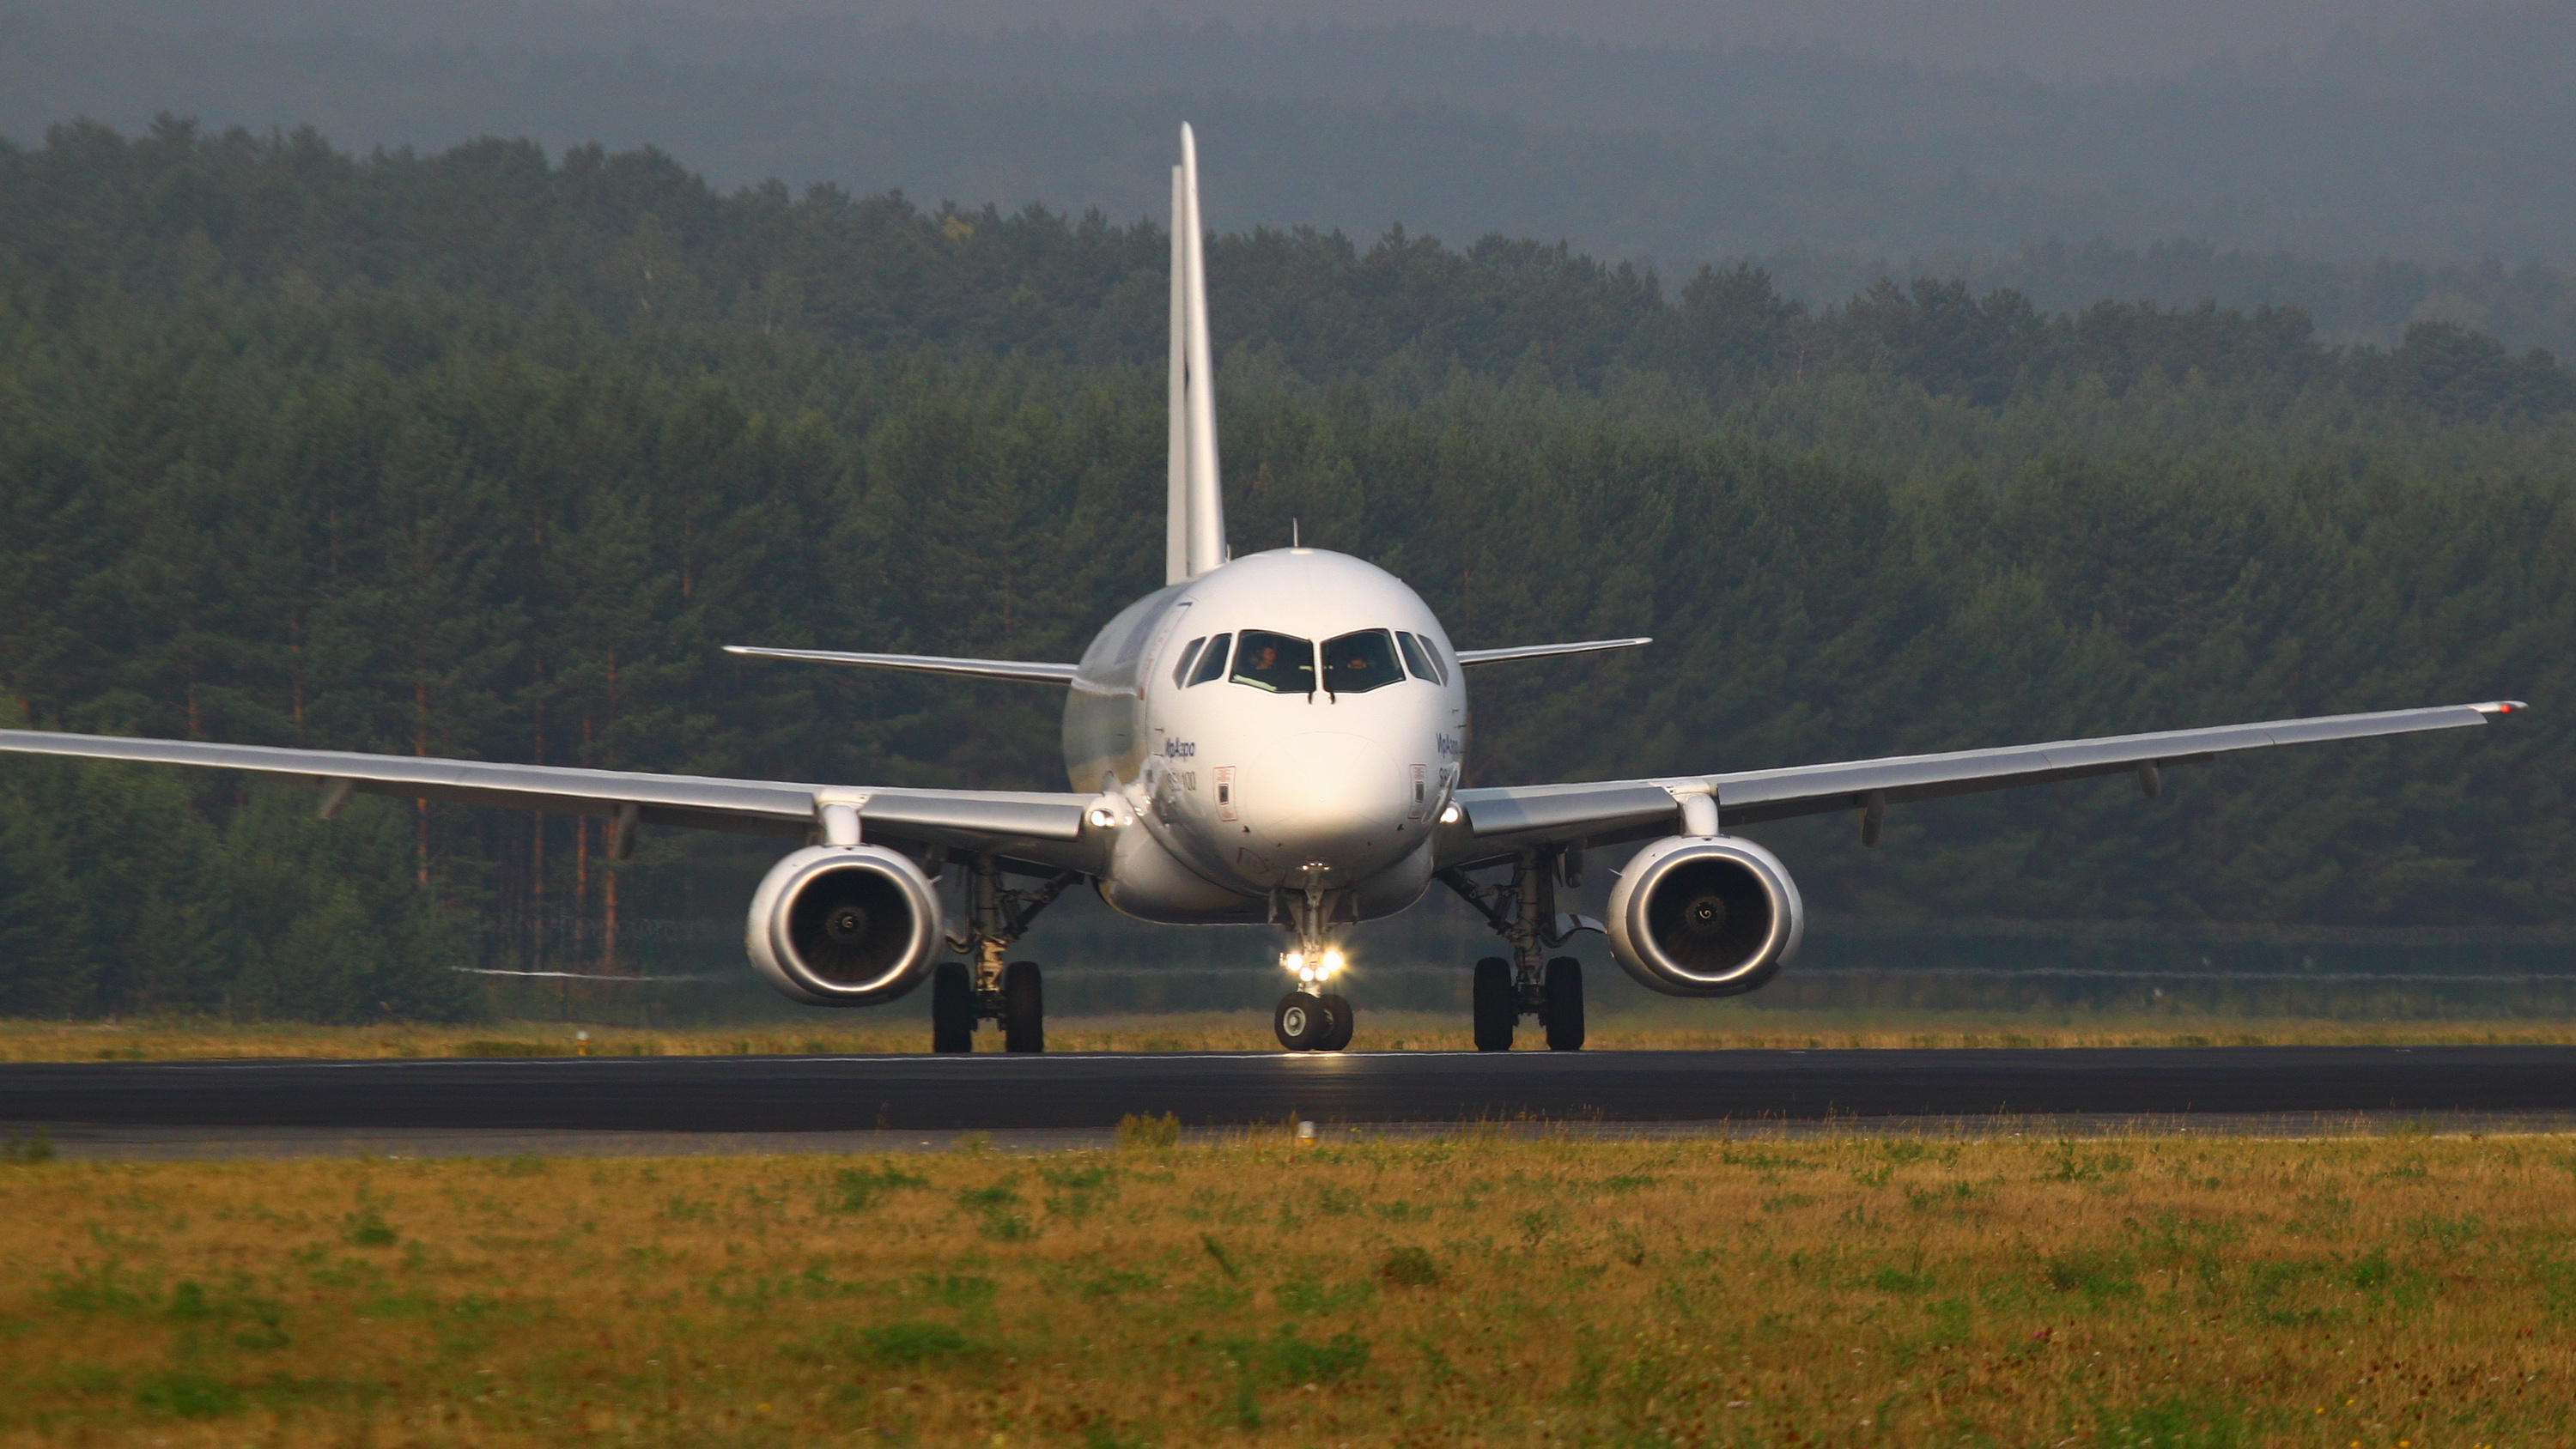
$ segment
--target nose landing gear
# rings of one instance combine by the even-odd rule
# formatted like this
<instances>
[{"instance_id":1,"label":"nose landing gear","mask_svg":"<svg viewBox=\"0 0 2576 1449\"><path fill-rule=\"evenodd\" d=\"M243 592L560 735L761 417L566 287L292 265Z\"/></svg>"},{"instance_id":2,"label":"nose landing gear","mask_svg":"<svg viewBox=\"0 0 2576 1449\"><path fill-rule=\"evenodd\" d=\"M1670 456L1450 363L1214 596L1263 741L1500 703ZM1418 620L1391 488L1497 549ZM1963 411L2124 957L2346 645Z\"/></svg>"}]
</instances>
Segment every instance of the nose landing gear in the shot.
<instances>
[{"instance_id":1,"label":"nose landing gear","mask_svg":"<svg viewBox=\"0 0 2576 1449\"><path fill-rule=\"evenodd\" d=\"M1284 1048L1293 1051L1342 1051L1348 1046L1355 1029L1355 1014L1346 999L1332 992L1320 995L1301 989L1285 995L1274 1009L1274 1031Z\"/></svg>"},{"instance_id":2,"label":"nose landing gear","mask_svg":"<svg viewBox=\"0 0 2576 1449\"><path fill-rule=\"evenodd\" d=\"M1282 1046L1291 1051L1340 1051L1347 1048L1355 1031L1355 1012L1344 996L1321 989L1341 967L1341 953L1329 944L1324 927L1330 918L1329 896L1319 887L1311 886L1289 903L1299 944L1282 962L1298 974L1300 985L1283 997L1274 1010L1274 1031Z\"/></svg>"}]
</instances>

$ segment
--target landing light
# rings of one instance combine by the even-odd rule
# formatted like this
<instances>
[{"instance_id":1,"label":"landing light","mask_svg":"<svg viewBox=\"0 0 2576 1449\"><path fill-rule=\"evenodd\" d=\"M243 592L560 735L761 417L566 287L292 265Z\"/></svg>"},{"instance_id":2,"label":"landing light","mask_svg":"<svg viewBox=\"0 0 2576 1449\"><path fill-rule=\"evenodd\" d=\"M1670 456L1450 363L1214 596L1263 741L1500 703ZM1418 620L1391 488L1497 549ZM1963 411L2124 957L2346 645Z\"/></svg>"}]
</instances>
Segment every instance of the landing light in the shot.
<instances>
[{"instance_id":1,"label":"landing light","mask_svg":"<svg viewBox=\"0 0 2576 1449\"><path fill-rule=\"evenodd\" d=\"M1105 829L1115 825L1117 816L1114 811L1105 805L1093 805L1087 813L1087 820L1095 828Z\"/></svg>"},{"instance_id":2,"label":"landing light","mask_svg":"<svg viewBox=\"0 0 2576 1449\"><path fill-rule=\"evenodd\" d=\"M1463 812L1458 804L1452 802L1444 807L1440 813L1439 818L1440 823L1444 825L1454 825L1460 823L1463 817Z\"/></svg>"},{"instance_id":3,"label":"landing light","mask_svg":"<svg viewBox=\"0 0 2576 1449\"><path fill-rule=\"evenodd\" d=\"M1280 963L1283 969L1296 976L1302 983L1313 984L1329 980L1346 965L1344 954L1337 949L1329 949L1310 959L1301 949L1282 952Z\"/></svg>"}]
</instances>

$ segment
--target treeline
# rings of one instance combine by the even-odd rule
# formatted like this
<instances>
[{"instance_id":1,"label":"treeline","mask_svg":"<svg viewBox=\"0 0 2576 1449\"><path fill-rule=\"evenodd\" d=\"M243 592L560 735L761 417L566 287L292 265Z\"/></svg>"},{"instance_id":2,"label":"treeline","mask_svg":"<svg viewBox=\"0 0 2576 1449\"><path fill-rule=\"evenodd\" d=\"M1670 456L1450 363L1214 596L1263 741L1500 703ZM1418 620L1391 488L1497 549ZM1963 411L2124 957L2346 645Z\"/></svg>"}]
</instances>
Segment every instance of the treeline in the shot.
<instances>
[{"instance_id":1,"label":"treeline","mask_svg":"<svg viewBox=\"0 0 2576 1449\"><path fill-rule=\"evenodd\" d=\"M2576 534L2560 369L2461 337L2391 352L2319 347L2286 315L2135 310L2126 329L1927 285L1807 314L1744 273L1710 273L1667 302L1639 275L1500 242L1469 253L1266 234L1219 245L1225 466L1237 550L1306 539L1371 557L1417 585L1466 647L1649 632L1661 642L1633 655L1478 675L1480 782L1719 769L2431 702L2519 696L2541 707L2500 727L2176 772L2166 802L2095 784L1898 811L1877 853L1828 820L1771 831L1821 909L1875 914L2466 925L2558 922L2575 886L2566 701L2576 643ZM1051 692L739 661L727 642L1070 660L1100 621L1160 580L1162 241L1095 222L920 214L891 199L715 197L653 156L542 158L509 146L357 162L305 138L272 147L169 130L135 143L87 130L0 160L0 692L37 727L779 778L1061 789ZM305 790L21 759L0 770L0 1010L195 1009L358 1017L466 1010L445 965L618 969L616 914L730 916L774 851L726 838L652 832L635 862L611 866L594 824L393 803L317 825ZM1337 372L1331 338L1375 339Z\"/></svg>"},{"instance_id":2,"label":"treeline","mask_svg":"<svg viewBox=\"0 0 2576 1449\"><path fill-rule=\"evenodd\" d=\"M776 184L724 196L661 153L574 149L556 166L528 142L479 141L434 157L342 155L311 130L269 139L166 120L133 142L92 123L56 128L36 150L0 149L0 248L14 290L53 317L102 294L155 310L221 297L372 297L508 310L384 344L417 356L458 344L526 346L679 327L697 339L798 336L875 354L930 347L1083 366L1151 365L1162 353L1166 237L1154 226L1044 212L924 212L896 195L858 199L825 187L795 197ZM1458 252L1399 230L1364 248L1337 233L1262 231L1219 239L1210 260L1212 307L1230 339L1311 382L1328 383L1398 367L1466 370L1594 390L1623 371L1663 374L1722 404L1762 388L1824 376L1885 377L1981 405L2098 382L2116 397L2142 382L2250 387L2271 403L2321 389L2373 407L2419 408L2445 419L2528 418L2576 409L2576 377L2542 349L2518 353L2454 323L2418 323L2396 349L2325 345L2302 310L2101 302L2074 314L2045 314L2011 289L1976 295L1962 282L1882 283L1821 312L1782 296L1762 270L1702 268L1668 295L1654 275L1550 246L1491 237Z\"/></svg>"},{"instance_id":3,"label":"treeline","mask_svg":"<svg viewBox=\"0 0 2576 1449\"><path fill-rule=\"evenodd\" d=\"M2576 123L2564 82L2569 25L2548 6L2479 22L2451 13L2402 40L2340 36L2310 65L2207 66L2167 78L2048 80L1946 26L1951 62L1913 44L1896 60L1791 45L1645 46L1439 26L1189 26L1151 17L1117 28L943 30L882 10L797 13L684 3L606 7L566 0L421 5L398 0L15 0L0 11L0 133L27 142L79 115L138 130L163 109L263 131L323 117L344 146L439 149L484 133L529 136L550 147L659 145L728 188L776 177L849 189L1134 217L1160 214L1174 121L1192 119L1208 149L1210 223L1225 231L1303 222L1374 237L1392 221L1457 242L1492 233L1560 241L1600 257L1653 258L1675 279L1704 262L1768 257L1795 296L1833 302L1876 279L1854 260L2026 289L2054 309L2110 298L2308 305L2330 337L2393 343L2411 320L2472 322L2516 343L2576 350L2576 301L2568 286ZM2149 245L2192 238L2222 249L2217 269ZM2052 239L2077 250L2073 272L2015 253ZM2449 259L2415 281L2369 258ZM2094 240L2147 250L2143 266L2089 254ZM1873 27L1862 52L1897 43Z\"/></svg>"},{"instance_id":4,"label":"treeline","mask_svg":"<svg viewBox=\"0 0 2576 1449\"><path fill-rule=\"evenodd\" d=\"M2443 320L2512 341L2517 348L2541 344L2564 356L2576 351L2576 276L2563 267L2531 262L2508 265L2497 259L2435 261L2386 257L2363 261L2299 255L2284 248L2244 249L2187 239L2127 247L2099 239L2079 245L2058 240L1966 255L1916 252L1908 259L1803 247L1764 251L1752 260L1771 272L1784 292L1807 299L1841 299L1888 275L1962 278L1979 292L2008 288L2023 292L2045 310L2079 311L2103 297L2189 305L2205 300L2242 310L2265 305L2305 311L2328 340L2398 341L2409 326Z\"/></svg>"}]
</instances>

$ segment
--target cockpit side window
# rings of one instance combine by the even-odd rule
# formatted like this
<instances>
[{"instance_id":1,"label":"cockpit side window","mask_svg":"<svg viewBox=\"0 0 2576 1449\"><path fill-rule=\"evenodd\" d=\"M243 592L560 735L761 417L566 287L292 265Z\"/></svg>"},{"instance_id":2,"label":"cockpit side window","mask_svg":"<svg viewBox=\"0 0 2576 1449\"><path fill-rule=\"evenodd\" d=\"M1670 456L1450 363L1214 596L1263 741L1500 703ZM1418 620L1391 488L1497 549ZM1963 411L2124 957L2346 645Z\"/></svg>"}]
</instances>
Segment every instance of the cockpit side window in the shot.
<instances>
[{"instance_id":1,"label":"cockpit side window","mask_svg":"<svg viewBox=\"0 0 2576 1449\"><path fill-rule=\"evenodd\" d=\"M1407 668L1414 677L1437 684L1442 682L1431 660L1429 647L1409 632L1397 631L1395 637L1401 649Z\"/></svg>"},{"instance_id":2,"label":"cockpit side window","mask_svg":"<svg viewBox=\"0 0 2576 1449\"><path fill-rule=\"evenodd\" d=\"M1223 678L1232 633L1220 633L1209 640L1204 655L1200 657L1197 669L1188 682L1192 687Z\"/></svg>"},{"instance_id":3,"label":"cockpit side window","mask_svg":"<svg viewBox=\"0 0 2576 1449\"><path fill-rule=\"evenodd\" d=\"M1247 630L1242 633L1231 681L1277 693L1311 694L1315 690L1314 647L1307 639L1264 631Z\"/></svg>"},{"instance_id":4,"label":"cockpit side window","mask_svg":"<svg viewBox=\"0 0 2576 1449\"><path fill-rule=\"evenodd\" d=\"M1323 648L1325 689L1333 694L1362 693L1402 681L1403 675L1389 631L1381 628L1345 634L1328 641Z\"/></svg>"},{"instance_id":5,"label":"cockpit side window","mask_svg":"<svg viewBox=\"0 0 2576 1449\"><path fill-rule=\"evenodd\" d=\"M1172 676L1175 687L1179 687L1184 684L1199 653L1206 643L1206 637L1202 636L1189 642L1173 671Z\"/></svg>"}]
</instances>

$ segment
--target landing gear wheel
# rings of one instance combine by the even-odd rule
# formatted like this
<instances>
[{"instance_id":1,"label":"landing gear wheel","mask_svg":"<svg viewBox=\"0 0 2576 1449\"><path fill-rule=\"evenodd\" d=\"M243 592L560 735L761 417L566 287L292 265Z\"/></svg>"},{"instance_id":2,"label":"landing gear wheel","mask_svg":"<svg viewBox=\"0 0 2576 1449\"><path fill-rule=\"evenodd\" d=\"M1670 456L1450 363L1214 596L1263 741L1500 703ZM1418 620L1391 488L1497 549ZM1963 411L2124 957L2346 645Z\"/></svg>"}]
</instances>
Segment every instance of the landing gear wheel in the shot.
<instances>
[{"instance_id":1,"label":"landing gear wheel","mask_svg":"<svg viewBox=\"0 0 2576 1449\"><path fill-rule=\"evenodd\" d=\"M1556 1051L1573 1051L1582 1049L1585 1039L1585 1012L1580 962L1570 957L1557 957L1546 962L1542 991L1542 1019L1549 1048Z\"/></svg>"},{"instance_id":2,"label":"landing gear wheel","mask_svg":"<svg viewBox=\"0 0 2576 1449\"><path fill-rule=\"evenodd\" d=\"M1008 962L1003 974L1005 1050L1015 1053L1042 1053L1045 1048L1042 981L1038 964L1030 961Z\"/></svg>"},{"instance_id":3,"label":"landing gear wheel","mask_svg":"<svg viewBox=\"0 0 2576 1449\"><path fill-rule=\"evenodd\" d=\"M1511 963L1497 956L1480 959L1475 965L1472 1000L1474 1044L1478 1051L1507 1051L1511 1049L1519 1014Z\"/></svg>"},{"instance_id":4,"label":"landing gear wheel","mask_svg":"<svg viewBox=\"0 0 2576 1449\"><path fill-rule=\"evenodd\" d=\"M1308 992L1301 990L1286 994L1274 1010L1274 1030L1283 1047L1292 1051L1315 1050L1333 1029L1330 1010L1323 1000Z\"/></svg>"},{"instance_id":5,"label":"landing gear wheel","mask_svg":"<svg viewBox=\"0 0 2576 1449\"><path fill-rule=\"evenodd\" d=\"M1328 1014L1328 1027L1324 1038L1316 1043L1315 1050L1337 1052L1347 1049L1355 1030L1355 1012L1346 999L1337 994L1325 994L1320 999Z\"/></svg>"},{"instance_id":6,"label":"landing gear wheel","mask_svg":"<svg viewBox=\"0 0 2576 1449\"><path fill-rule=\"evenodd\" d=\"M967 966L959 962L942 962L934 968L932 987L932 1052L937 1053L972 1053L976 1019L972 985Z\"/></svg>"}]
</instances>

